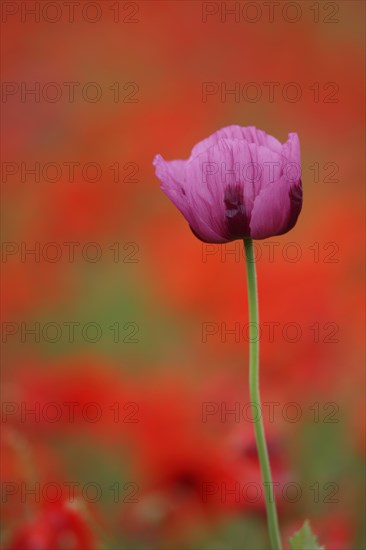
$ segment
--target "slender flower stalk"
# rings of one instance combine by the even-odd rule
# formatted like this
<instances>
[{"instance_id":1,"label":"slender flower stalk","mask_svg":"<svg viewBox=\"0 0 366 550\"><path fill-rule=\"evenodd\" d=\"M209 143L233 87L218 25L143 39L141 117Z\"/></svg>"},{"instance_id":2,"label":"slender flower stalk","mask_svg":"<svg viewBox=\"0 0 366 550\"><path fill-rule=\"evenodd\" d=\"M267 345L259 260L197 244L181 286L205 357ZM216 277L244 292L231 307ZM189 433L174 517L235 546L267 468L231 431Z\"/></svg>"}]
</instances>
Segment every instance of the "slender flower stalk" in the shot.
<instances>
[{"instance_id":1,"label":"slender flower stalk","mask_svg":"<svg viewBox=\"0 0 366 550\"><path fill-rule=\"evenodd\" d=\"M253 418L257 448L262 476L265 496L269 536L272 550L281 550L281 542L279 526L272 480L269 458L261 412L261 404L259 384L259 340L258 335L259 319L257 286L255 260L252 239L244 238L244 244L245 248L249 313L249 319L250 323L249 328L249 380L250 398L252 406Z\"/></svg>"}]
</instances>

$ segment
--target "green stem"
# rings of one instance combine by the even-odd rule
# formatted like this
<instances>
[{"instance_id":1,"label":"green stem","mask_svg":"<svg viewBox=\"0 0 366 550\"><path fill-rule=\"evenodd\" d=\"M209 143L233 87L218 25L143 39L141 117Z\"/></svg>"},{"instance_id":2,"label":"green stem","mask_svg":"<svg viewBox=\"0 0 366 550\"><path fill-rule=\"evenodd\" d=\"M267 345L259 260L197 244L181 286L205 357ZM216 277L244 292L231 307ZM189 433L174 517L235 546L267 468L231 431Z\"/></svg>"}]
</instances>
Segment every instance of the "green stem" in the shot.
<instances>
[{"instance_id":1,"label":"green stem","mask_svg":"<svg viewBox=\"0 0 366 550\"><path fill-rule=\"evenodd\" d=\"M269 459L262 417L262 412L259 385L259 325L258 302L255 261L253 247L253 243L251 239L244 239L244 243L246 256L246 263L248 294L249 316L249 338L250 342L249 347L250 352L249 371L249 381L250 395L257 448L262 476L265 496L269 536L272 550L281 550L281 540L275 500Z\"/></svg>"}]
</instances>

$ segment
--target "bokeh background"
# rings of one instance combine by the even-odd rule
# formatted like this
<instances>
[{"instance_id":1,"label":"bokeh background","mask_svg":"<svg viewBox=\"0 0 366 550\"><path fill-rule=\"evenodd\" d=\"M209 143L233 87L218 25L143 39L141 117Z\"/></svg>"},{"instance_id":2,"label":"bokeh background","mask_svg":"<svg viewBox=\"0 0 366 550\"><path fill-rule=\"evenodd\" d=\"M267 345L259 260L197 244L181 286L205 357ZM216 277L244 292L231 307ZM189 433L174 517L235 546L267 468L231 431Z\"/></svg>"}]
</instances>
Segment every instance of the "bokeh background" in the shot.
<instances>
[{"instance_id":1,"label":"bokeh background","mask_svg":"<svg viewBox=\"0 0 366 550\"><path fill-rule=\"evenodd\" d=\"M168 159L189 157L192 145L227 124L256 125L284 142L292 130L300 135L303 166L304 208L296 226L290 234L257 244L261 323L261 378L265 420L284 542L308 518L326 550L365 549L362 524L364 509L363 313L362 308L364 230L362 221L364 125L363 85L364 3L356 1L318 2L202 2L197 1L81 2L69 6L64 2L2 2L2 196L3 200L2 297L2 543L4 548L170 550L263 550L269 548L251 418L248 409L248 351L245 270L240 241L224 247L208 247L194 237L180 214L160 190L151 162L157 152ZM220 92L239 86L240 97ZM206 82L212 83L212 95L202 96Z\"/></svg>"}]
</instances>

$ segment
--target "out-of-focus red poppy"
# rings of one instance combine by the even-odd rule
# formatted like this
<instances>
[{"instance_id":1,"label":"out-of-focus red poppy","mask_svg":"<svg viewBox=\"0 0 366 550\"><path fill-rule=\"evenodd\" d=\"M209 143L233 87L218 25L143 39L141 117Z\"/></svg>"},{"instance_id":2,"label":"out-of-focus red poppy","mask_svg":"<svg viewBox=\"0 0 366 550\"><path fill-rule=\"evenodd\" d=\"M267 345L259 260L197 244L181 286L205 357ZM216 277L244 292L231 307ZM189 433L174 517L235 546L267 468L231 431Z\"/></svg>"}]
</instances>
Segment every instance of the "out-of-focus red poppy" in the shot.
<instances>
[{"instance_id":1,"label":"out-of-focus red poppy","mask_svg":"<svg viewBox=\"0 0 366 550\"><path fill-rule=\"evenodd\" d=\"M120 372L112 362L83 354L60 361L53 361L34 358L21 361L8 380L8 400L3 409L3 420L8 425L20 430L30 437L36 437L41 440L56 434L60 437L64 436L83 437L102 442L115 448L120 446L139 421L139 399L140 391L131 378Z\"/></svg>"},{"instance_id":2,"label":"out-of-focus red poppy","mask_svg":"<svg viewBox=\"0 0 366 550\"><path fill-rule=\"evenodd\" d=\"M264 512L264 499L258 458L255 449L254 433L251 425L231 426L219 432L203 421L202 406L205 394L179 377L171 376L167 379L159 377L147 386L141 401L141 421L135 433L136 466L141 472L141 493L137 501L124 508L121 518L121 530L132 539L143 540L187 540L200 524L210 525L213 520L233 514L259 513L261 517ZM281 482L288 478L288 465L272 433L270 448L274 479Z\"/></svg>"},{"instance_id":3,"label":"out-of-focus red poppy","mask_svg":"<svg viewBox=\"0 0 366 550\"><path fill-rule=\"evenodd\" d=\"M24 524L14 536L6 550L33 550L36 548L40 550L58 550L61 548L67 548L71 550L92 550L96 548L95 541L90 529L82 515L78 510L65 503L59 503L46 505L34 519Z\"/></svg>"}]
</instances>

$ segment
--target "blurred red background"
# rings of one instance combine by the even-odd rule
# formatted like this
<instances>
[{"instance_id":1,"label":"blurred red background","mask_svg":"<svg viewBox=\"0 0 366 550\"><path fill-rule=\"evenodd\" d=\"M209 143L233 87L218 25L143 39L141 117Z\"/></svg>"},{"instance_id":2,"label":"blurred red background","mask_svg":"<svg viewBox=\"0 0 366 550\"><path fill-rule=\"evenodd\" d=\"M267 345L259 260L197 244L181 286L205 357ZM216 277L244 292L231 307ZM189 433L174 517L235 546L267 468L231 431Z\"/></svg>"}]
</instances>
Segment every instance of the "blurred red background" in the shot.
<instances>
[{"instance_id":1,"label":"blurred red background","mask_svg":"<svg viewBox=\"0 0 366 550\"><path fill-rule=\"evenodd\" d=\"M363 549L364 371L364 321L362 308L364 231L363 216L364 89L360 77L364 60L364 4L360 2L171 2L2 2L2 196L3 200L2 387L2 539L4 548L87 549L265 549L268 545L259 471L249 413L247 314L244 261L240 242L210 247L195 239L181 215L160 190L152 165L154 154L161 153L166 159L187 158L193 145L225 124L256 125L284 142L292 130L300 135L305 206L292 233L257 244L261 334L261 377L265 419L284 541L308 517L326 550ZM209 82L213 93L204 94Z\"/></svg>"}]
</instances>

